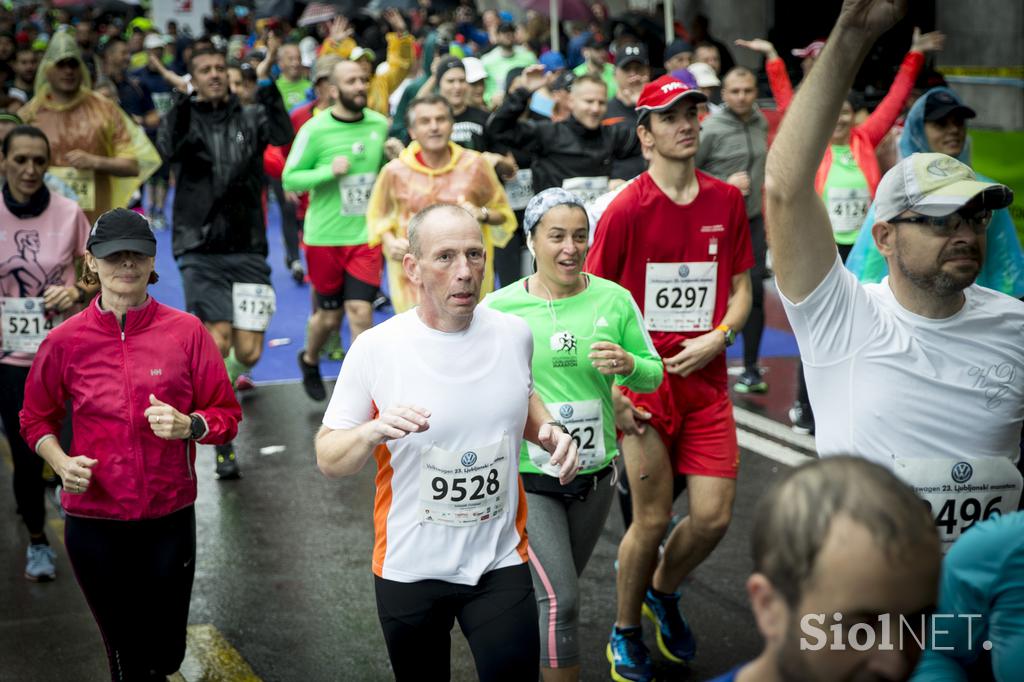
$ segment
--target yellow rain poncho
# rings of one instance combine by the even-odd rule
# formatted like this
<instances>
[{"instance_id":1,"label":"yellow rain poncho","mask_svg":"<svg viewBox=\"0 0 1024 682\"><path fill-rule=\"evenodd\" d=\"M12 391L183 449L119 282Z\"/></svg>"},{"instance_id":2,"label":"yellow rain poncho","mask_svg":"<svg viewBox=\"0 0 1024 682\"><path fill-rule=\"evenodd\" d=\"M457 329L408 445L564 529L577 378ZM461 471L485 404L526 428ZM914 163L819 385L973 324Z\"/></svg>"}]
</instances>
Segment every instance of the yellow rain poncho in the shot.
<instances>
[{"instance_id":1,"label":"yellow rain poncho","mask_svg":"<svg viewBox=\"0 0 1024 682\"><path fill-rule=\"evenodd\" d=\"M104 212L113 208L126 206L132 194L159 168L161 161L159 154L140 127L115 103L92 91L90 78L73 36L64 30L53 35L37 72L34 97L18 112L24 121L41 129L48 137L51 149L51 172L72 186L79 198L79 202L91 222ZM73 149L104 157L136 159L140 173L135 176L119 177L97 171L73 169L67 161L67 156ZM59 62L66 59L74 59L78 62L82 77L78 92L69 102L57 102L47 76L49 71Z\"/></svg>"},{"instance_id":2,"label":"yellow rain poncho","mask_svg":"<svg viewBox=\"0 0 1024 682\"><path fill-rule=\"evenodd\" d=\"M389 232L400 238L407 238L407 225L412 216L426 207L439 203L461 204L466 201L477 207L486 207L491 214L500 214L506 219L501 225L482 225L487 258L481 297L493 290L493 266L494 248L507 245L517 226L516 218L508 203L507 196L492 167L481 154L450 142L451 158L447 165L438 169L429 168L417 160L420 144L414 142L381 170L371 194L366 215L370 246L380 244L382 233ZM417 293L405 276L401 262L387 259L389 292L396 313L405 311L417 304Z\"/></svg>"},{"instance_id":3,"label":"yellow rain poncho","mask_svg":"<svg viewBox=\"0 0 1024 682\"><path fill-rule=\"evenodd\" d=\"M367 107L386 116L390 114L389 97L405 79L411 68L414 58L414 38L408 34L387 33L386 37L387 45L386 62L389 68L383 73L374 73L371 77L367 94ZM337 43L329 38L324 41L319 56L333 55L346 60L350 58L353 51L358 45L351 37Z\"/></svg>"}]
</instances>

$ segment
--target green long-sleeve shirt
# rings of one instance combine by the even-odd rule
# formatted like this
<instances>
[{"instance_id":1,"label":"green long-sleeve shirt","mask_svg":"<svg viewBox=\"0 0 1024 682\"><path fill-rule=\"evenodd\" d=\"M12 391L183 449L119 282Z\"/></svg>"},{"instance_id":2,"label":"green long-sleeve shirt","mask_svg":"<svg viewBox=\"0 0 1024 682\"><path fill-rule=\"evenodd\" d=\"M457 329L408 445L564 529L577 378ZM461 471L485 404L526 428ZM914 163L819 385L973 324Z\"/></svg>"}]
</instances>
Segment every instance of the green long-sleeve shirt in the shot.
<instances>
[{"instance_id":1,"label":"green long-sleeve shirt","mask_svg":"<svg viewBox=\"0 0 1024 682\"><path fill-rule=\"evenodd\" d=\"M340 121L328 110L316 115L300 128L287 159L282 178L284 188L289 191L310 191L310 204L305 218L303 240L308 244L318 246L348 246L368 243L365 212L375 180L384 160L384 144L387 134L387 119L375 111L364 109L362 119L354 122ZM337 156L347 156L350 166L343 176L335 176L330 165Z\"/></svg>"},{"instance_id":2,"label":"green long-sleeve shirt","mask_svg":"<svg viewBox=\"0 0 1024 682\"><path fill-rule=\"evenodd\" d=\"M487 296L483 303L497 310L519 316L527 322L533 332L534 346L532 365L534 389L547 405L553 417L564 423L577 440L584 474L599 471L610 463L617 453L616 434L611 396L613 377L599 373L588 356L593 344L602 341L615 343L633 356L635 367L629 376L614 375L614 382L636 392L651 392L660 385L663 375L663 364L645 329L641 315L628 291L611 281L588 274L589 283L586 289L571 297L549 301L527 291L524 279ZM548 463L550 454L525 441L521 447L520 472L558 474Z\"/></svg>"}]
</instances>

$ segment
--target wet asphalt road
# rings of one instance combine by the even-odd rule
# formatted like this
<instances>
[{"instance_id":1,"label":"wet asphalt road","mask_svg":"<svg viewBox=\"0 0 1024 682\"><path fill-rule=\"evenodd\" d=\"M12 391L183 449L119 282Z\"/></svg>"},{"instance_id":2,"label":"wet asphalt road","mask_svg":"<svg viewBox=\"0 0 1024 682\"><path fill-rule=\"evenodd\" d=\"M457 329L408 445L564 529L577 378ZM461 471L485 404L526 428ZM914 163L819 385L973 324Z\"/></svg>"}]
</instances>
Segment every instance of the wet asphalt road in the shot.
<instances>
[{"instance_id":1,"label":"wet asphalt road","mask_svg":"<svg viewBox=\"0 0 1024 682\"><path fill-rule=\"evenodd\" d=\"M244 419L236 446L244 478L230 483L214 480L212 447L199 449L200 492L197 504L198 540L197 570L189 623L214 626L261 680L299 681L392 679L377 618L371 573L373 465L348 480L329 481L317 471L311 443L326 405L309 401L298 384L262 385L243 400ZM107 674L101 639L75 582L61 542L59 521L50 520L49 534L58 554L58 580L48 584L31 584L22 577L26 536L8 492L0 507L0 681L104 680ZM699 638L698 657L689 669L659 664L659 680L705 680L757 655L761 645L744 594L744 581L750 570L749 531L755 498L783 467L756 454L744 452L733 524L724 541L682 588L684 609ZM608 680L605 645L615 612L614 559L623 524L616 503L582 581L582 618L583 680ZM255 679L249 675L218 669L225 652L204 653L206 670L183 671L188 679L227 680ZM452 679L475 680L472 657L456 628L452 638ZM0 465L0 490L11 491L10 466ZM655 647L649 622L645 626L649 646ZM685 513L685 494L675 505Z\"/></svg>"}]
</instances>

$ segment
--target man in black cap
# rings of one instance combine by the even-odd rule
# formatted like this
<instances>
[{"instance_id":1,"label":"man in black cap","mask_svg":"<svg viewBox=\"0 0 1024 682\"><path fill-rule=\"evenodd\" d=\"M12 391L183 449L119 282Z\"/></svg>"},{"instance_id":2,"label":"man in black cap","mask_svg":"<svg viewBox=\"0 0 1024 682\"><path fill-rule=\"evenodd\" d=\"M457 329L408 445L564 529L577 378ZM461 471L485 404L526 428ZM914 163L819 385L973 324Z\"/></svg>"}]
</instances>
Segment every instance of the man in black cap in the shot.
<instances>
[{"instance_id":1,"label":"man in black cap","mask_svg":"<svg viewBox=\"0 0 1024 682\"><path fill-rule=\"evenodd\" d=\"M650 68L647 49L643 44L626 44L619 49L614 70L617 92L609 100L605 118L602 125L623 125L631 130L635 130L638 118L635 107L642 88L650 81ZM646 170L646 163L641 152L625 159L615 159L612 164L612 172L610 176L611 180L629 180Z\"/></svg>"},{"instance_id":2,"label":"man in black cap","mask_svg":"<svg viewBox=\"0 0 1024 682\"><path fill-rule=\"evenodd\" d=\"M688 67L693 62L693 46L685 40L678 38L670 43L666 48L664 54L664 68L669 73Z\"/></svg>"},{"instance_id":3,"label":"man in black cap","mask_svg":"<svg viewBox=\"0 0 1024 682\"><path fill-rule=\"evenodd\" d=\"M508 87L507 76L510 71L517 68L521 69L537 62L537 57L529 48L517 44L516 35L516 25L510 22L503 22L497 27L496 42L496 47L479 58L487 74L487 79L485 84L484 99L492 108L500 104L504 92Z\"/></svg>"}]
</instances>

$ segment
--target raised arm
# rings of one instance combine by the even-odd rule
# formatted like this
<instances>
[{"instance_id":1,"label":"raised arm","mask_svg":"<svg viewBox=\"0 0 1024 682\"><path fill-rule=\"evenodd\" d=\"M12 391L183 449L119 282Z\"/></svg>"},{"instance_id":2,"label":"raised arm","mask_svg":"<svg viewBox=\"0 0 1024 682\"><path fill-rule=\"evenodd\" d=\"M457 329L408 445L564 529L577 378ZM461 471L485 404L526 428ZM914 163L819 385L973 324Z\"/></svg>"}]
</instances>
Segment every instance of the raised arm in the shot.
<instances>
[{"instance_id":1,"label":"raised arm","mask_svg":"<svg viewBox=\"0 0 1024 682\"><path fill-rule=\"evenodd\" d=\"M539 140L538 129L541 123L521 120L521 116L528 106L533 93L552 81L544 72L544 65L536 64L525 68L520 77L521 87L510 92L501 105L491 116L488 122L488 127L494 138L501 143L513 148L532 148Z\"/></svg>"},{"instance_id":2,"label":"raised arm","mask_svg":"<svg viewBox=\"0 0 1024 682\"><path fill-rule=\"evenodd\" d=\"M773 265L780 291L793 302L800 302L816 289L835 263L837 252L827 212L814 187L815 174L837 121L842 103L852 85L855 74L875 40L901 17L905 10L905 0L845 0L837 22L818 61L797 93L767 158L766 183L768 227L773 256Z\"/></svg>"}]
</instances>

